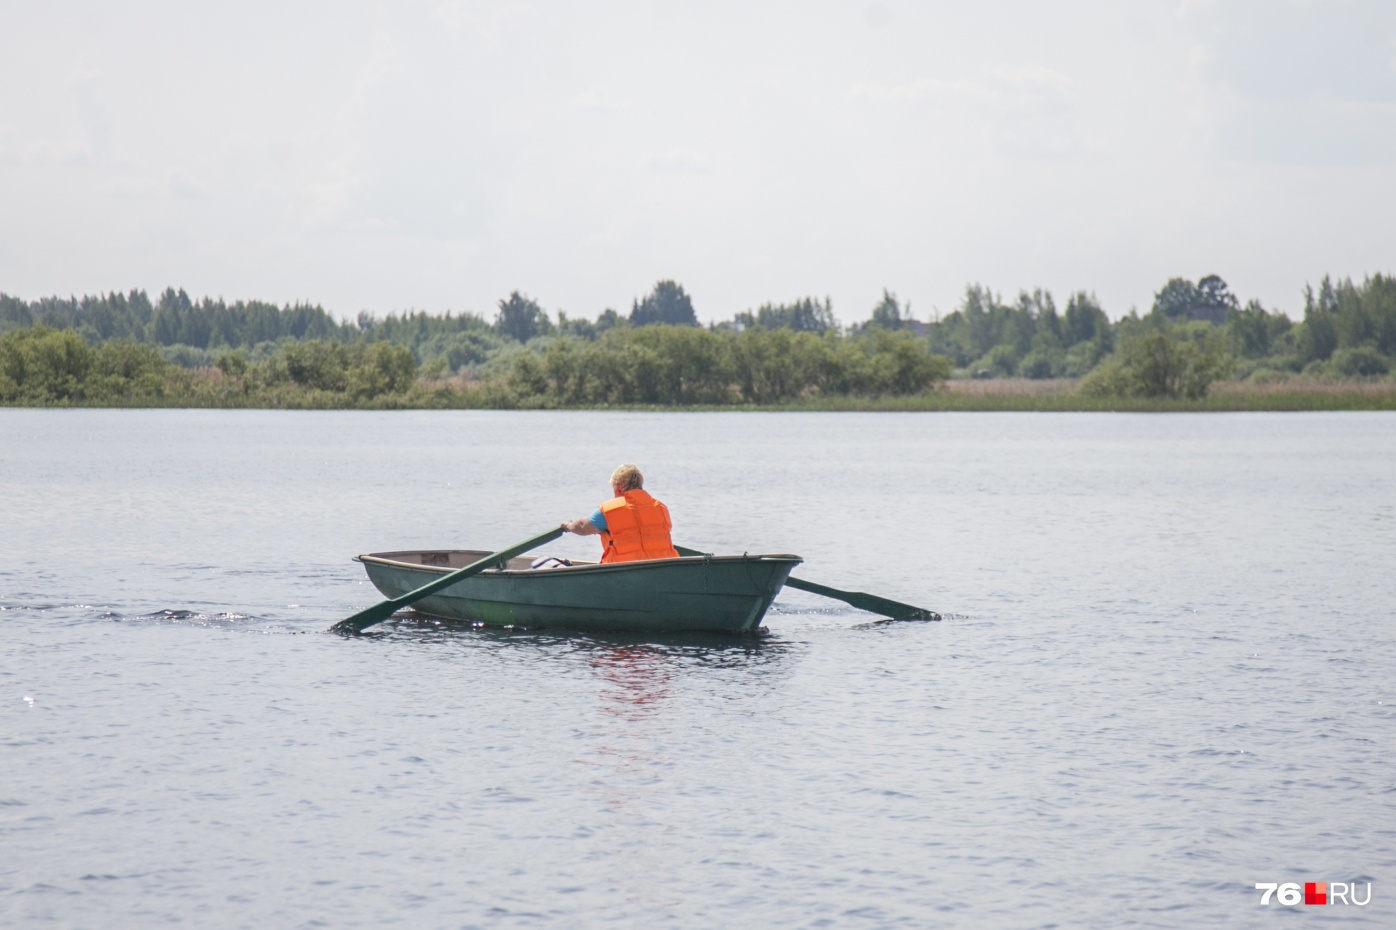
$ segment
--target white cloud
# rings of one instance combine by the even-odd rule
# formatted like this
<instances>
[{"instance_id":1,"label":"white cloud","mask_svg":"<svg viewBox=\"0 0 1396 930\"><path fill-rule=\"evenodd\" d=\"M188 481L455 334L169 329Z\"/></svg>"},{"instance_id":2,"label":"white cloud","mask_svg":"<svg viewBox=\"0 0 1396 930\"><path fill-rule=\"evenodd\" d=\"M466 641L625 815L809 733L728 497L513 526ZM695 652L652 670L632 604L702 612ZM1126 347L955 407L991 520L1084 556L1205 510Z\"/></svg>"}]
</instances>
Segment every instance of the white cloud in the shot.
<instances>
[{"instance_id":1,"label":"white cloud","mask_svg":"<svg viewBox=\"0 0 1396 930\"><path fill-rule=\"evenodd\" d=\"M489 0L446 0L437 4L435 10L436 19L452 32L473 34L490 46L496 45L505 31L514 29L528 22L534 15L533 4L518 2L493 2Z\"/></svg>"},{"instance_id":2,"label":"white cloud","mask_svg":"<svg viewBox=\"0 0 1396 930\"><path fill-rule=\"evenodd\" d=\"M864 5L862 12L863 20L870 26L880 29L891 25L893 18L891 10L883 3L874 2Z\"/></svg>"},{"instance_id":3,"label":"white cloud","mask_svg":"<svg viewBox=\"0 0 1396 930\"><path fill-rule=\"evenodd\" d=\"M169 179L168 186L169 193L175 198L183 200L204 200L208 195L205 185L196 179L182 173L176 173Z\"/></svg>"},{"instance_id":4,"label":"white cloud","mask_svg":"<svg viewBox=\"0 0 1396 930\"><path fill-rule=\"evenodd\" d=\"M844 97L855 102L898 105L923 111L922 118L944 124L944 134L990 147L1007 158L1056 158L1071 152L1077 144L1070 78L1056 70L1034 65L995 64L981 67L977 76L942 79L929 76L894 85L858 83L849 88Z\"/></svg>"},{"instance_id":5,"label":"white cloud","mask_svg":"<svg viewBox=\"0 0 1396 930\"><path fill-rule=\"evenodd\" d=\"M654 151L642 153L640 160L645 166L663 171L704 172L709 168L709 160L701 151L683 147L677 147L662 151Z\"/></svg>"},{"instance_id":6,"label":"white cloud","mask_svg":"<svg viewBox=\"0 0 1396 930\"><path fill-rule=\"evenodd\" d=\"M616 98L593 89L588 89L574 95L571 99L571 105L577 110L608 111L616 111L628 109L632 105L624 99Z\"/></svg>"},{"instance_id":7,"label":"white cloud","mask_svg":"<svg viewBox=\"0 0 1396 930\"><path fill-rule=\"evenodd\" d=\"M1384 0L1287 0L1218 0L1194 11L1188 18L1199 40L1198 73L1212 91L1215 140L1220 154L1228 158L1260 163L1326 166L1376 164L1396 165L1396 5Z\"/></svg>"},{"instance_id":8,"label":"white cloud","mask_svg":"<svg viewBox=\"0 0 1396 930\"><path fill-rule=\"evenodd\" d=\"M87 153L93 160L102 161L110 157L112 149L112 130L110 117L102 92L103 78L98 72L81 72L70 79L76 103L77 121L85 141Z\"/></svg>"},{"instance_id":9,"label":"white cloud","mask_svg":"<svg viewBox=\"0 0 1396 930\"><path fill-rule=\"evenodd\" d=\"M60 10L39 4L0 7L0 182L0 289L30 295L143 285L275 300L310 297L342 312L488 307L514 287L549 296L580 314L620 305L662 276L680 279L705 314L718 315L803 294L829 295L845 320L865 316L886 285L920 308L953 308L966 281L982 281L1011 296L1018 288L1095 289L1113 313L1146 303L1167 277L1219 271L1241 295L1291 307L1306 279L1392 269L1384 217L1396 210L1396 172L1390 171L1394 3L1200 0L920 3L905 0L713 0L707 4L459 2L346 0L325 11L255 0L231 8L136 0L137 10L78 0ZM76 62L85 70L77 81L53 62Z\"/></svg>"}]
</instances>

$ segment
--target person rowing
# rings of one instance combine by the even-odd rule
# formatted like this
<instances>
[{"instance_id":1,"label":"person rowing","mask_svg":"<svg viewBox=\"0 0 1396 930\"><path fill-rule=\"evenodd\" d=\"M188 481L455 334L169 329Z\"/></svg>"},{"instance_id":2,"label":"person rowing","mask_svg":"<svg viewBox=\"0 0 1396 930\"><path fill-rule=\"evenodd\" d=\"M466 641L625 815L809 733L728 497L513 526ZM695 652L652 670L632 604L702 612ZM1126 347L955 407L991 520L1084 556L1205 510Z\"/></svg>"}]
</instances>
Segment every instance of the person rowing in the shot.
<instances>
[{"instance_id":1,"label":"person rowing","mask_svg":"<svg viewBox=\"0 0 1396 930\"><path fill-rule=\"evenodd\" d=\"M614 498L603 503L590 516L562 523L561 530L578 535L600 535L603 548L602 564L650 559L679 558L671 539L671 523L668 507L643 490L643 474L635 464L623 464L614 471L610 480Z\"/></svg>"}]
</instances>

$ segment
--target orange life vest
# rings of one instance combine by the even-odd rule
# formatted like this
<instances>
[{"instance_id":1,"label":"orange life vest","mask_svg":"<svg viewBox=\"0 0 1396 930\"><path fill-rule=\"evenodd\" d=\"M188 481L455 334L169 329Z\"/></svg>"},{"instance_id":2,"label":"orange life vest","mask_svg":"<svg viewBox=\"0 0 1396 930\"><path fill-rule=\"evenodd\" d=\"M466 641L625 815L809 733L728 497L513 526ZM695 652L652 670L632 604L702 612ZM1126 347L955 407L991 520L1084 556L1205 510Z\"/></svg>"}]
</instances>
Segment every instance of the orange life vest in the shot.
<instances>
[{"instance_id":1,"label":"orange life vest","mask_svg":"<svg viewBox=\"0 0 1396 930\"><path fill-rule=\"evenodd\" d=\"M677 558L678 554L672 544L670 535L671 523L667 507L644 491L638 489L625 492L623 496L603 503L600 508L607 524L607 530L600 533L604 552L601 563L610 563L649 559Z\"/></svg>"}]
</instances>

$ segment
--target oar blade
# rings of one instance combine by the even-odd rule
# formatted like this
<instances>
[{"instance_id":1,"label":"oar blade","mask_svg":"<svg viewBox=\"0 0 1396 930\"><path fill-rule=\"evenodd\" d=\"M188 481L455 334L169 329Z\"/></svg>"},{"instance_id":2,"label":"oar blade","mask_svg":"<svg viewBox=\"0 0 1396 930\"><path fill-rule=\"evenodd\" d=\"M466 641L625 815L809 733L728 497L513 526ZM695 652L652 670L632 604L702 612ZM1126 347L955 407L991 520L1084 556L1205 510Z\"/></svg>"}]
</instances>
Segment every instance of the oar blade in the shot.
<instances>
[{"instance_id":1,"label":"oar blade","mask_svg":"<svg viewBox=\"0 0 1396 930\"><path fill-rule=\"evenodd\" d=\"M861 592L849 592L848 603L860 609L886 617L893 620L906 621L941 621L941 616L933 611L879 597Z\"/></svg>"},{"instance_id":2,"label":"oar blade","mask_svg":"<svg viewBox=\"0 0 1396 930\"><path fill-rule=\"evenodd\" d=\"M343 634L358 634L368 627L384 621L399 609L397 604L393 601L384 601L340 621L330 628L331 632Z\"/></svg>"},{"instance_id":3,"label":"oar blade","mask_svg":"<svg viewBox=\"0 0 1396 930\"><path fill-rule=\"evenodd\" d=\"M857 608L897 620L914 620L937 621L941 619L940 615L933 611L863 592L853 592L845 591L791 577L786 582L787 586L843 601Z\"/></svg>"},{"instance_id":4,"label":"oar blade","mask_svg":"<svg viewBox=\"0 0 1396 930\"><path fill-rule=\"evenodd\" d=\"M358 634L368 627L385 620L398 610L498 564L560 537L563 532L560 527L555 527L547 532L485 557L456 571L445 574L414 590L375 605L335 624L329 631L345 634Z\"/></svg>"},{"instance_id":5,"label":"oar blade","mask_svg":"<svg viewBox=\"0 0 1396 930\"><path fill-rule=\"evenodd\" d=\"M785 581L786 586L842 601L852 606L896 620L940 621L940 615L933 611L862 592L848 592L796 578L792 576ZM674 546L681 556L703 556L704 552L680 546Z\"/></svg>"}]
</instances>

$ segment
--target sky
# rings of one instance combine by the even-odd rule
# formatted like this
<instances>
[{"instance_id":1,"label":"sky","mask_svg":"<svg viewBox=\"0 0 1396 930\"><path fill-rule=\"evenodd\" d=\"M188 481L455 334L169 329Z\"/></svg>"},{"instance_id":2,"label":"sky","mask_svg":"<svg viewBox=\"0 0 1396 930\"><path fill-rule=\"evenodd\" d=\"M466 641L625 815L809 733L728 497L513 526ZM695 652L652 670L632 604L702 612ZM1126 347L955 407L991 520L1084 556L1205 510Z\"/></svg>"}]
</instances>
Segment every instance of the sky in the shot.
<instances>
[{"instance_id":1,"label":"sky","mask_svg":"<svg viewBox=\"0 0 1396 930\"><path fill-rule=\"evenodd\" d=\"M1306 283L1396 271L1396 3L1391 0L879 0L564 2L493 0L189 3L8 0L0 7L0 291L25 298L180 286L196 297L318 303L339 317L417 310L495 315L497 302L515 289L574 318L627 310L661 278L681 282L704 323L768 303L828 296L843 323L866 319L886 288L920 320L952 312L973 282L1011 299L1022 289L1048 288L1061 308L1074 290L1094 291L1111 317L1145 311L1168 278L1220 274L1240 298L1300 316Z\"/></svg>"}]
</instances>

